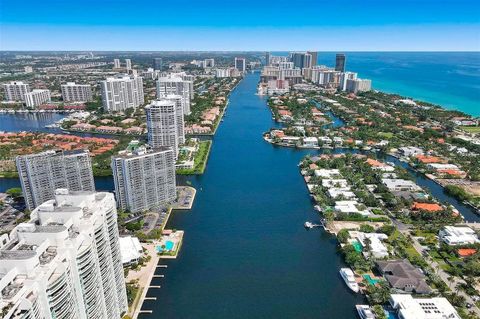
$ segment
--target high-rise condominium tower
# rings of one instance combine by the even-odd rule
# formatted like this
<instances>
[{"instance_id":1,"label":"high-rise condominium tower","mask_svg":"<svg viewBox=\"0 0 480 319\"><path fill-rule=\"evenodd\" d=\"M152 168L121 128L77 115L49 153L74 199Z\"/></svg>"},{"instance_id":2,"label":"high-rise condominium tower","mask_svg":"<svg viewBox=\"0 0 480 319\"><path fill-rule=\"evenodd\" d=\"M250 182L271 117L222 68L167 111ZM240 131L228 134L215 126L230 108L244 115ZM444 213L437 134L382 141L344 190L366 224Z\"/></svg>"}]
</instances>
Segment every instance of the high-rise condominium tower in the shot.
<instances>
[{"instance_id":1,"label":"high-rise condominium tower","mask_svg":"<svg viewBox=\"0 0 480 319\"><path fill-rule=\"evenodd\" d=\"M51 150L36 154L17 156L16 162L23 193L28 209L32 210L39 205L46 201L54 198L54 191L58 188L65 188L74 191L93 191L95 189L90 156L88 151L81 150L64 152L60 150Z\"/></svg>"},{"instance_id":2,"label":"high-rise condominium tower","mask_svg":"<svg viewBox=\"0 0 480 319\"><path fill-rule=\"evenodd\" d=\"M54 198L45 202L32 211L30 221L19 224L8 236L4 234L0 244L0 312L5 319L22 318L92 319L96 318L103 319L120 318L127 310L127 296L119 245L116 204L112 193L72 192L65 189L57 189Z\"/></svg>"},{"instance_id":3,"label":"high-rise condominium tower","mask_svg":"<svg viewBox=\"0 0 480 319\"><path fill-rule=\"evenodd\" d=\"M184 142L184 136L179 136L179 131L184 131L178 128L183 125L183 119L180 123L178 118L183 116L178 109L182 106L181 98L177 95L176 98L172 98L170 99L164 98L154 101L145 107L147 118L148 144L154 148L165 147L171 147L173 150L176 158L178 154L178 147L182 139Z\"/></svg>"},{"instance_id":4,"label":"high-rise condominium tower","mask_svg":"<svg viewBox=\"0 0 480 319\"><path fill-rule=\"evenodd\" d=\"M114 67L115 69L119 69L121 67L120 62L120 60L118 59L114 59Z\"/></svg>"},{"instance_id":5,"label":"high-rise condominium tower","mask_svg":"<svg viewBox=\"0 0 480 319\"><path fill-rule=\"evenodd\" d=\"M161 99L169 95L181 95L185 99L184 104L184 109L183 113L186 115L190 114L190 102L193 97L193 81L189 80L186 80L179 76L174 75L170 75L165 77L160 77L157 81L157 98Z\"/></svg>"},{"instance_id":6,"label":"high-rise condominium tower","mask_svg":"<svg viewBox=\"0 0 480 319\"><path fill-rule=\"evenodd\" d=\"M121 209L136 212L160 208L172 201L176 199L175 161L173 149L169 148L155 148L137 147L133 152L129 153L125 151L116 156L112 157L112 165L115 187L115 192L118 204Z\"/></svg>"},{"instance_id":7,"label":"high-rise condominium tower","mask_svg":"<svg viewBox=\"0 0 480 319\"><path fill-rule=\"evenodd\" d=\"M35 89L30 92L26 93L25 92L24 98L25 96L25 103L27 107L33 108L39 106L43 104L51 101L51 95L50 90L44 89Z\"/></svg>"},{"instance_id":8,"label":"high-rise condominium tower","mask_svg":"<svg viewBox=\"0 0 480 319\"><path fill-rule=\"evenodd\" d=\"M318 63L318 52L314 51L308 51L306 52L312 56L311 61L312 61L311 66L312 67L317 65Z\"/></svg>"},{"instance_id":9,"label":"high-rise condominium tower","mask_svg":"<svg viewBox=\"0 0 480 319\"><path fill-rule=\"evenodd\" d=\"M153 61L153 66L154 70L157 70L162 71L163 69L163 63L162 58L154 58Z\"/></svg>"},{"instance_id":10,"label":"high-rise condominium tower","mask_svg":"<svg viewBox=\"0 0 480 319\"><path fill-rule=\"evenodd\" d=\"M132 69L131 59L125 59L126 65L126 67L127 71Z\"/></svg>"},{"instance_id":11,"label":"high-rise condominium tower","mask_svg":"<svg viewBox=\"0 0 480 319\"><path fill-rule=\"evenodd\" d=\"M303 63L303 67L301 68L311 68L312 66L312 55L308 53L307 53L305 55L304 53Z\"/></svg>"},{"instance_id":12,"label":"high-rise condominium tower","mask_svg":"<svg viewBox=\"0 0 480 319\"><path fill-rule=\"evenodd\" d=\"M303 52L294 52L290 54L291 58L291 62L293 62L295 68L297 68L301 69L304 67L305 53Z\"/></svg>"},{"instance_id":13,"label":"high-rise condominium tower","mask_svg":"<svg viewBox=\"0 0 480 319\"><path fill-rule=\"evenodd\" d=\"M241 58L235 57L234 61L234 65L235 69L236 69L240 72L245 72L246 70L246 62L245 58Z\"/></svg>"},{"instance_id":14,"label":"high-rise condominium tower","mask_svg":"<svg viewBox=\"0 0 480 319\"><path fill-rule=\"evenodd\" d=\"M117 112L124 111L128 108L136 108L144 103L143 80L141 76L133 76L123 75L116 77L110 77L100 83L102 92L102 101L105 112Z\"/></svg>"},{"instance_id":15,"label":"high-rise condominium tower","mask_svg":"<svg viewBox=\"0 0 480 319\"><path fill-rule=\"evenodd\" d=\"M346 68L346 58L345 54L336 54L336 58L335 69L336 71L345 72Z\"/></svg>"},{"instance_id":16,"label":"high-rise condominium tower","mask_svg":"<svg viewBox=\"0 0 480 319\"><path fill-rule=\"evenodd\" d=\"M3 87L5 92L5 96L4 96L6 101L25 101L25 94L31 91L29 85L20 81L14 82L16 81L11 81L13 82L3 84Z\"/></svg>"},{"instance_id":17,"label":"high-rise condominium tower","mask_svg":"<svg viewBox=\"0 0 480 319\"><path fill-rule=\"evenodd\" d=\"M62 97L65 102L88 102L93 100L91 85L87 84L77 84L74 82L68 82L61 85Z\"/></svg>"}]
</instances>

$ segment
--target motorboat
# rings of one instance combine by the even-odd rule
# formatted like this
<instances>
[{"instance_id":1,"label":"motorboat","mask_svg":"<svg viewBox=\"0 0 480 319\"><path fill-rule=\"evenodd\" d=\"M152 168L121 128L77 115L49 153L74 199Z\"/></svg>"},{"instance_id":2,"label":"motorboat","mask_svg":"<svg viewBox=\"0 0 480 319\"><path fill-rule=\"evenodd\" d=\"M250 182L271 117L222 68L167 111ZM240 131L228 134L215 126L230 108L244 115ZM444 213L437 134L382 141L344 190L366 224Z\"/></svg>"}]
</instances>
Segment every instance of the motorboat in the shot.
<instances>
[{"instance_id":1,"label":"motorboat","mask_svg":"<svg viewBox=\"0 0 480 319\"><path fill-rule=\"evenodd\" d=\"M307 222L304 223L304 227L308 229L310 229L314 227L313 223L307 221Z\"/></svg>"},{"instance_id":2,"label":"motorboat","mask_svg":"<svg viewBox=\"0 0 480 319\"><path fill-rule=\"evenodd\" d=\"M344 280L347 286L353 291L357 293L359 292L359 286L355 279L353 271L349 268L341 268L340 270L340 274Z\"/></svg>"},{"instance_id":3,"label":"motorboat","mask_svg":"<svg viewBox=\"0 0 480 319\"><path fill-rule=\"evenodd\" d=\"M358 314L361 319L375 319L375 315L371 309L370 306L366 305L356 305L356 307Z\"/></svg>"}]
</instances>

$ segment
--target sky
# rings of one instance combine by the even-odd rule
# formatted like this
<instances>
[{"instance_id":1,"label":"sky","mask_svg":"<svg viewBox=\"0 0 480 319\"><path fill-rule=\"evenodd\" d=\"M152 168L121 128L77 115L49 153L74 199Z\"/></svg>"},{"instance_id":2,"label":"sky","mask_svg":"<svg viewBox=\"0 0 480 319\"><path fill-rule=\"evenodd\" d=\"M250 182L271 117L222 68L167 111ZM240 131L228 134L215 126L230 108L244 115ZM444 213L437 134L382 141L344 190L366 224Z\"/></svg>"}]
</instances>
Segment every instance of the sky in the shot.
<instances>
[{"instance_id":1,"label":"sky","mask_svg":"<svg viewBox=\"0 0 480 319\"><path fill-rule=\"evenodd\" d=\"M243 51L282 51L286 50L353 51L480 51L480 0L282 0L271 1L235 0L205 0L201 1L185 0L139 0L135 1L115 0L0 0L0 50L156 50L186 51L190 50Z\"/></svg>"}]
</instances>

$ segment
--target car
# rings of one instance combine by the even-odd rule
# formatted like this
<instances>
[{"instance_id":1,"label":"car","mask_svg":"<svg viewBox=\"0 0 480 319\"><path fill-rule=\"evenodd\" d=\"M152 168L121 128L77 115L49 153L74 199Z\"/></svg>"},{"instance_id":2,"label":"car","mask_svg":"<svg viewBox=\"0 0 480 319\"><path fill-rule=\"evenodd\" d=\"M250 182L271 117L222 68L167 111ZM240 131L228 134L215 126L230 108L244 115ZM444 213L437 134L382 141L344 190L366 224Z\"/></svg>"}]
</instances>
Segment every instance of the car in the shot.
<instances>
[{"instance_id":1,"label":"car","mask_svg":"<svg viewBox=\"0 0 480 319\"><path fill-rule=\"evenodd\" d=\"M466 303L466 308L469 309L473 307L473 305L469 303Z\"/></svg>"}]
</instances>

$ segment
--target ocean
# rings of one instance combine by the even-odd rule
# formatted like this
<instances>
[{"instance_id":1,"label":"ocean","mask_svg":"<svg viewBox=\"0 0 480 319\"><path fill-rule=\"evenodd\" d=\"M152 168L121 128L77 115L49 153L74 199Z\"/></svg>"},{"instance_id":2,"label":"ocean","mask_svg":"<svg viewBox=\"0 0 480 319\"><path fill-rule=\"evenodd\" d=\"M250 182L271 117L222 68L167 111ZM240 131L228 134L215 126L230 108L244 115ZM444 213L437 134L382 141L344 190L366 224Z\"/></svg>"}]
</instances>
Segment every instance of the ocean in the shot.
<instances>
[{"instance_id":1,"label":"ocean","mask_svg":"<svg viewBox=\"0 0 480 319\"><path fill-rule=\"evenodd\" d=\"M346 67L348 71L357 72L359 77L373 80L371 85L374 89L390 93L394 93L420 100L440 105L448 109L455 109L474 116L480 116L480 52L345 52L347 58ZM319 52L317 63L333 67L335 63L335 52ZM287 55L289 52L272 52L272 55Z\"/></svg>"}]
</instances>

